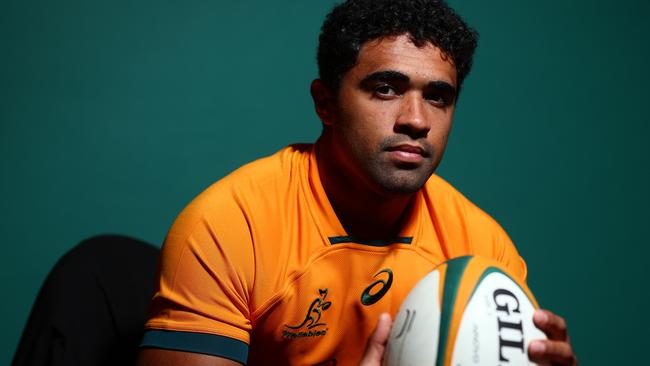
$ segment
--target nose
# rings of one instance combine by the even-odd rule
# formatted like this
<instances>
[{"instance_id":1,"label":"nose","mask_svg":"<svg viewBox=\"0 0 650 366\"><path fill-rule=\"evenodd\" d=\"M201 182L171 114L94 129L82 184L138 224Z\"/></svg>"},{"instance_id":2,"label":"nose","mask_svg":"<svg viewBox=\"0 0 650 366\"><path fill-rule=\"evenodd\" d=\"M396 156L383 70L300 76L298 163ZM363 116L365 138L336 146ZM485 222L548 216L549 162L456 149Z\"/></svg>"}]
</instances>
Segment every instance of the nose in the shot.
<instances>
[{"instance_id":1,"label":"nose","mask_svg":"<svg viewBox=\"0 0 650 366\"><path fill-rule=\"evenodd\" d=\"M426 137L431 127L427 118L426 117L426 110L425 101L422 96L415 93L407 93L402 98L399 109L394 128L394 132L407 135L414 139Z\"/></svg>"}]
</instances>

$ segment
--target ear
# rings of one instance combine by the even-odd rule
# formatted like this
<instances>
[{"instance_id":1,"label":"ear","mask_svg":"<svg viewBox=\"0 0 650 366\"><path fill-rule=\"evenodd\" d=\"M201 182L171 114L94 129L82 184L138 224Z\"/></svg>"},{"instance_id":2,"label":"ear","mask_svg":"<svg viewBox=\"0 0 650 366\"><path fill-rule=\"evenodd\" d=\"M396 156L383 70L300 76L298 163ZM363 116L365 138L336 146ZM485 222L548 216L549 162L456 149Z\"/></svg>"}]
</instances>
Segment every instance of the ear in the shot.
<instances>
[{"instance_id":1,"label":"ear","mask_svg":"<svg viewBox=\"0 0 650 366\"><path fill-rule=\"evenodd\" d=\"M335 97L333 92L319 78L312 81L310 90L312 98L314 102L315 110L324 125L332 125L334 121L334 115Z\"/></svg>"}]
</instances>

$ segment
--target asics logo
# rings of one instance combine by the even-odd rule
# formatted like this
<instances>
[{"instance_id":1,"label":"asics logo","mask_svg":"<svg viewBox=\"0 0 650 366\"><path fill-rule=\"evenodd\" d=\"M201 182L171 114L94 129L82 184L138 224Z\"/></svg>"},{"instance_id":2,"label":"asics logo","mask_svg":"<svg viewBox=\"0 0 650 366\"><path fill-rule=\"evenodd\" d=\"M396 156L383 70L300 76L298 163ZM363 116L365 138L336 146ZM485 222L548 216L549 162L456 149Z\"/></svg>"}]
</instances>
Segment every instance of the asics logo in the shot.
<instances>
[{"instance_id":1,"label":"asics logo","mask_svg":"<svg viewBox=\"0 0 650 366\"><path fill-rule=\"evenodd\" d=\"M380 278L373 282L367 287L364 290L361 295L361 299L360 300L363 305L368 306L373 304L380 300L388 291L392 285L393 277L393 273L391 269L385 268L376 273L373 277L374 279L383 274L387 274L387 279Z\"/></svg>"}]
</instances>

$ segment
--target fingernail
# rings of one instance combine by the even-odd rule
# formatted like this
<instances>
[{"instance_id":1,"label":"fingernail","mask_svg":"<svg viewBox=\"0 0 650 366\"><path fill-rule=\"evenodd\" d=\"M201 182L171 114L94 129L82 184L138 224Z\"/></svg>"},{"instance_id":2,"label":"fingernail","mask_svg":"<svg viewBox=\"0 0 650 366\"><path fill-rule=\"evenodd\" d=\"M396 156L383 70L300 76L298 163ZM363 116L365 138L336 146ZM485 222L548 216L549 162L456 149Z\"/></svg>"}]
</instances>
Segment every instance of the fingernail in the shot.
<instances>
[{"instance_id":1,"label":"fingernail","mask_svg":"<svg viewBox=\"0 0 650 366\"><path fill-rule=\"evenodd\" d=\"M385 322L390 322L391 318L391 317L389 313L384 313L380 314L380 321Z\"/></svg>"},{"instance_id":2,"label":"fingernail","mask_svg":"<svg viewBox=\"0 0 650 366\"><path fill-rule=\"evenodd\" d=\"M537 353L540 354L545 352L546 347L544 343L540 342L533 342L532 344L531 342L530 348L531 352Z\"/></svg>"},{"instance_id":3,"label":"fingernail","mask_svg":"<svg viewBox=\"0 0 650 366\"><path fill-rule=\"evenodd\" d=\"M541 324L545 324L548 320L548 316L544 311L538 310L534 313L534 316L537 322Z\"/></svg>"}]
</instances>

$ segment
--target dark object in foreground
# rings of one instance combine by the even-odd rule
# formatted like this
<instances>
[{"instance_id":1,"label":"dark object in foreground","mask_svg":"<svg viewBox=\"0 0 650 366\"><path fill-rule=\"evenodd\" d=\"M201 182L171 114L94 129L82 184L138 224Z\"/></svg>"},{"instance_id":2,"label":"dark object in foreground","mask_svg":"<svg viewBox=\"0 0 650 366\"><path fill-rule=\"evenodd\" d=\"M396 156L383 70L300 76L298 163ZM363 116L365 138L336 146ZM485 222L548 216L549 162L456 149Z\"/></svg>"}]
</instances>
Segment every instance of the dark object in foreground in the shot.
<instances>
[{"instance_id":1,"label":"dark object in foreground","mask_svg":"<svg viewBox=\"0 0 650 366\"><path fill-rule=\"evenodd\" d=\"M149 303L154 291L157 264L160 252L157 248L139 240L117 235L102 235L85 240L64 255L53 268L44 283L37 298L16 351L12 366L56 366L130 365L134 364L143 332L143 326L147 317Z\"/></svg>"}]
</instances>

